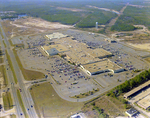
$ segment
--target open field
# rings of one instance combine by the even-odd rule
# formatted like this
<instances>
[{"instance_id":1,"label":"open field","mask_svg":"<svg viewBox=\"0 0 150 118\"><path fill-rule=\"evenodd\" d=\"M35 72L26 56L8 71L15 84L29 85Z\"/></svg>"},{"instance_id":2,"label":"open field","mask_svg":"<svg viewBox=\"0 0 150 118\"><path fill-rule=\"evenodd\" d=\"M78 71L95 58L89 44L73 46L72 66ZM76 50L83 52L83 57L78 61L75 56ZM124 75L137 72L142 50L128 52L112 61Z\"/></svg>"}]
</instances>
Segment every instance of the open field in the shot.
<instances>
[{"instance_id":1,"label":"open field","mask_svg":"<svg viewBox=\"0 0 150 118\"><path fill-rule=\"evenodd\" d=\"M29 17L30 18L23 19L19 19L15 21L13 21L7 20L2 22L3 28L6 33L7 36L13 38L11 37L23 35L36 34L43 32L47 32L48 30L52 30L68 28L73 28L73 26L65 25L61 24L57 22L49 22L39 18L35 18Z\"/></svg>"},{"instance_id":2,"label":"open field","mask_svg":"<svg viewBox=\"0 0 150 118\"><path fill-rule=\"evenodd\" d=\"M92 102L89 103L85 105L84 106L82 109L82 111L86 114L87 118L93 118L99 116L98 114L100 114L95 110L93 110L94 107L98 107L99 109L103 109L102 110L105 114L109 115L110 118L113 118L119 116L119 115L124 116L125 114L126 109L124 108L124 104L120 102L120 101L115 98L109 97L105 95L101 96L103 97L100 97Z\"/></svg>"},{"instance_id":3,"label":"open field","mask_svg":"<svg viewBox=\"0 0 150 118\"><path fill-rule=\"evenodd\" d=\"M13 108L13 103L12 99L11 94L10 92L5 92L7 93L3 93L3 98L4 106L4 110L8 110L12 108Z\"/></svg>"},{"instance_id":4,"label":"open field","mask_svg":"<svg viewBox=\"0 0 150 118\"><path fill-rule=\"evenodd\" d=\"M69 102L59 97L53 88L50 84L51 83L43 83L45 84L36 85L32 86L30 90L31 94L36 105L36 109L38 113L39 112L42 116L47 117L55 117L53 118L58 117L65 118L68 116L66 115L71 115L72 112L72 114L75 113L77 111L81 110L81 108L83 105L83 103L73 102Z\"/></svg>"},{"instance_id":5,"label":"open field","mask_svg":"<svg viewBox=\"0 0 150 118\"><path fill-rule=\"evenodd\" d=\"M136 48L143 50L150 50L150 43L139 44L135 44L127 43L130 45Z\"/></svg>"}]
</instances>

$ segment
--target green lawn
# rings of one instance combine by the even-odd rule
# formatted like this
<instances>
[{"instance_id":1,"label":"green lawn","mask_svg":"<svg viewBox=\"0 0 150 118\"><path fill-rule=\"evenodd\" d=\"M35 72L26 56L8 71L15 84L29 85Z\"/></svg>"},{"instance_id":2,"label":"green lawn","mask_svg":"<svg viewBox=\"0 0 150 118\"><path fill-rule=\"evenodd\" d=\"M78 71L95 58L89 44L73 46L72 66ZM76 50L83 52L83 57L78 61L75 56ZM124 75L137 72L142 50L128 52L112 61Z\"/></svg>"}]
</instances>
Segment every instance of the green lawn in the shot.
<instances>
[{"instance_id":1,"label":"green lawn","mask_svg":"<svg viewBox=\"0 0 150 118\"><path fill-rule=\"evenodd\" d=\"M6 92L6 94L3 94L3 98L4 106L4 110L8 110L12 108L13 108L13 103L12 99L11 94L10 92Z\"/></svg>"}]
</instances>

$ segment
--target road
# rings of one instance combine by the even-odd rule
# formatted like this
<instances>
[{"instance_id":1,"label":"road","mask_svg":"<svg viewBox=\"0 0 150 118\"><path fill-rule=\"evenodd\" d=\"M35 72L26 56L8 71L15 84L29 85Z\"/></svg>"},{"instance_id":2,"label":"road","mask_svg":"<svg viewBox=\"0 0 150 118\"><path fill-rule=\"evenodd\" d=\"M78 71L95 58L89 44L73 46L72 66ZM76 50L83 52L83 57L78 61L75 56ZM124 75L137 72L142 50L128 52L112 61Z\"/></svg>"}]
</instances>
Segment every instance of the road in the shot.
<instances>
[{"instance_id":1,"label":"road","mask_svg":"<svg viewBox=\"0 0 150 118\"><path fill-rule=\"evenodd\" d=\"M12 92L13 103L17 113L16 112L17 117L24 118L24 116L19 115L22 113L23 113L19 103L18 104L17 92L16 94L16 89L13 84L10 83L14 83L13 75L11 69L8 69L6 72L8 80L8 85L7 88L6 88L2 89L1 89L0 93L4 92L2 91L7 91L7 89L8 88L10 88L10 89ZM6 66L6 68L10 68L9 67L8 61L6 61L7 59L5 54L4 59L4 63ZM5 50L4 46L2 42L2 38L0 37L1 46L2 50Z\"/></svg>"},{"instance_id":2,"label":"road","mask_svg":"<svg viewBox=\"0 0 150 118\"><path fill-rule=\"evenodd\" d=\"M32 108L31 105L34 106L34 103L30 94L25 87L24 80L24 78L20 69L14 55L13 51L11 50L11 46L6 36L2 27L1 23L0 22L0 26L1 28L3 33L4 39L6 45L6 49L9 55L12 62L12 63L14 70L15 73L18 81L19 88L20 88L22 92L21 93L22 100L24 104L26 110L28 114L28 117L31 118L38 118L37 114L33 106ZM12 84L13 91L12 89L14 95L16 92L15 93L15 88Z\"/></svg>"}]
</instances>

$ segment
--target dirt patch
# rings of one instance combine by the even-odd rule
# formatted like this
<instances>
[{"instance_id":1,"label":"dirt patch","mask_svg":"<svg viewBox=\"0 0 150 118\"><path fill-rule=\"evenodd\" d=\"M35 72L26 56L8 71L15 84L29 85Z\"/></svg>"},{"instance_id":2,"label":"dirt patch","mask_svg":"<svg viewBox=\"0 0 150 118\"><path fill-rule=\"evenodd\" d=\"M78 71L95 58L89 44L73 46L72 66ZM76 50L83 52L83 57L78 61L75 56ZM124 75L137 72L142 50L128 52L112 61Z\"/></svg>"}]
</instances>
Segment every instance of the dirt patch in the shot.
<instances>
[{"instance_id":1,"label":"dirt patch","mask_svg":"<svg viewBox=\"0 0 150 118\"><path fill-rule=\"evenodd\" d=\"M86 11L85 10L72 8L59 7L57 7L57 9L62 10L66 10L76 12Z\"/></svg>"},{"instance_id":2,"label":"dirt patch","mask_svg":"<svg viewBox=\"0 0 150 118\"><path fill-rule=\"evenodd\" d=\"M150 50L150 43L139 44L135 44L127 43L130 45L136 48L138 48L144 50Z\"/></svg>"},{"instance_id":3,"label":"dirt patch","mask_svg":"<svg viewBox=\"0 0 150 118\"><path fill-rule=\"evenodd\" d=\"M70 28L73 26L65 25L55 22L49 22L39 18L34 18L30 17L26 19L22 19L23 24L22 22L22 24L25 26L32 26L41 28L52 29L59 29L66 28Z\"/></svg>"},{"instance_id":4,"label":"dirt patch","mask_svg":"<svg viewBox=\"0 0 150 118\"><path fill-rule=\"evenodd\" d=\"M3 27L7 37L11 38L15 36L26 35L36 34L44 32L47 32L51 30L56 30L60 29L73 28L73 26L68 25L64 25L57 22L49 22L39 18L27 17L28 18L23 18L13 21L7 20L2 22Z\"/></svg>"}]
</instances>

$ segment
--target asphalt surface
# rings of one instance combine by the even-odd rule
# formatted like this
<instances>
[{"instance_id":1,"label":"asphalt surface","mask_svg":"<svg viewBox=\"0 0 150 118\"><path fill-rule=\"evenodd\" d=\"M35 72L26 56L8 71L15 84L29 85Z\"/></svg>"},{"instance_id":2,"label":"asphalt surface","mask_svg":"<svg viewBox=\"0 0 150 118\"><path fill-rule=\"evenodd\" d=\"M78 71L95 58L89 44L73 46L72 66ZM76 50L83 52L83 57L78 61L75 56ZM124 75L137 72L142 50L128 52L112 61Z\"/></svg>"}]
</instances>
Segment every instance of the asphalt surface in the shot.
<instances>
[{"instance_id":1,"label":"asphalt surface","mask_svg":"<svg viewBox=\"0 0 150 118\"><path fill-rule=\"evenodd\" d=\"M34 108L34 104L34 103L30 94L25 87L24 81L23 83L24 78L20 69L19 68L18 64L16 60L12 50L11 51L11 46L4 32L1 23L0 26L2 30L4 36L4 40L6 45L6 49L9 55L12 62L13 67L18 81L19 88L20 88L22 92L21 93L22 100L24 104L26 110L29 118L38 118L38 117ZM11 86L13 94L13 96L16 96L17 96L17 95L16 90L14 86L14 81ZM19 107L20 106L18 102L17 99L17 97L15 97L14 100L15 101L18 103L14 103L16 104L15 105L17 104L17 115L19 111L21 113L22 113ZM10 78L12 76L11 74ZM32 105L33 107L31 107ZM20 116L18 117L20 118Z\"/></svg>"}]
</instances>

